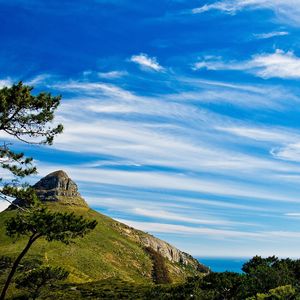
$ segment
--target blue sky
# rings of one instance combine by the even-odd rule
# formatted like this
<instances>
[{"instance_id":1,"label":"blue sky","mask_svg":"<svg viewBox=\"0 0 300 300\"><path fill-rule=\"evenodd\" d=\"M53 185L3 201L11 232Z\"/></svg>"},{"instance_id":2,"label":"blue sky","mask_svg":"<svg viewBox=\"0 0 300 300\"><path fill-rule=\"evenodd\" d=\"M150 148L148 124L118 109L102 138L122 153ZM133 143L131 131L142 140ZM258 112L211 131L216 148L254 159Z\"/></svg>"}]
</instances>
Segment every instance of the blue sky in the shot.
<instances>
[{"instance_id":1,"label":"blue sky","mask_svg":"<svg viewBox=\"0 0 300 300\"><path fill-rule=\"evenodd\" d=\"M78 183L81 192L92 208L130 225L149 232L194 255L201 256L233 256L274 255L297 257L300 246L300 99L299 95L300 67L300 4L294 0L238 0L208 1L162 0L158 1L98 0L74 1L0 0L1 36L0 59L0 87L6 86L21 80L35 87L35 92L46 90L64 96L56 120L65 126L64 134L58 137L52 147L30 146L14 143L15 149L21 150L34 157L40 173L32 182L54 170L63 169ZM2 210L6 204L0 202Z\"/></svg>"}]
</instances>

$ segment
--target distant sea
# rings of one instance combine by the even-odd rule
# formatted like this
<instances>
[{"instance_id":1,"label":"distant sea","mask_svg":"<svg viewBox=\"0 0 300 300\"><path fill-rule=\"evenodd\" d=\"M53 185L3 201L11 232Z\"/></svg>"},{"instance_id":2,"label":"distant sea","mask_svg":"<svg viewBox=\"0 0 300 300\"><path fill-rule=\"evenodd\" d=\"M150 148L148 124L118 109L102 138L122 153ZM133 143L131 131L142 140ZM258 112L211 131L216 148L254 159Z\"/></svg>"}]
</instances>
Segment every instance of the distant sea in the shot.
<instances>
[{"instance_id":1,"label":"distant sea","mask_svg":"<svg viewBox=\"0 0 300 300\"><path fill-rule=\"evenodd\" d=\"M239 273L243 273L241 269L244 263L250 259L246 258L227 258L211 257L207 258L203 257L195 257L199 260L198 261L210 268L213 272L223 272L227 271Z\"/></svg>"}]
</instances>

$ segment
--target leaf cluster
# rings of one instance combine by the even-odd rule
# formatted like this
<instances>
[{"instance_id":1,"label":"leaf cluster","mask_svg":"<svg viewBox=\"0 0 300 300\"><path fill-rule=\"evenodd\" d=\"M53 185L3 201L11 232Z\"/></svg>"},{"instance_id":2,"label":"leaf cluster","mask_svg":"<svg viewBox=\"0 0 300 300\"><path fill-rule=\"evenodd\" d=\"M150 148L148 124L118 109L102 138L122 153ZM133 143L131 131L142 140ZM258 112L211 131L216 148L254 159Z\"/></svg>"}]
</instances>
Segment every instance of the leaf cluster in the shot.
<instances>
[{"instance_id":1,"label":"leaf cluster","mask_svg":"<svg viewBox=\"0 0 300 300\"><path fill-rule=\"evenodd\" d=\"M5 256L1 256L0 259L0 276L3 273L12 266L12 261L11 257Z\"/></svg>"},{"instance_id":2,"label":"leaf cluster","mask_svg":"<svg viewBox=\"0 0 300 300\"><path fill-rule=\"evenodd\" d=\"M55 136L63 131L63 126L60 124L53 126L54 114L60 104L61 96L53 96L49 93L42 92L37 95L32 94L33 87L25 85L21 82L10 87L5 87L0 90L0 130L13 137L23 142L31 144L46 144L51 145ZM15 176L20 178L37 173L36 167L32 165L33 159L24 155L24 153L11 150L11 143L4 142L0 147L0 166L10 172Z\"/></svg>"},{"instance_id":3,"label":"leaf cluster","mask_svg":"<svg viewBox=\"0 0 300 300\"><path fill-rule=\"evenodd\" d=\"M15 282L16 284L16 288L21 289L27 289L30 293L30 298L35 299L40 295L41 289L54 282L64 280L68 277L69 274L70 273L63 268L59 267L44 266L39 267L24 273L16 278Z\"/></svg>"},{"instance_id":4,"label":"leaf cluster","mask_svg":"<svg viewBox=\"0 0 300 300\"><path fill-rule=\"evenodd\" d=\"M32 187L25 185L20 187L12 185L6 185L1 189L0 190L0 196L1 198L8 197L16 199L14 202L14 206L17 207L22 207L22 210L27 207L36 206L41 203L37 196L35 191Z\"/></svg>"},{"instance_id":5,"label":"leaf cluster","mask_svg":"<svg viewBox=\"0 0 300 300\"><path fill-rule=\"evenodd\" d=\"M267 293L261 294L263 293L259 293L255 296L247 298L246 300L299 300L300 298L300 297L297 293L296 289L290 285L285 285L287 286L281 286L274 289L272 289Z\"/></svg>"},{"instance_id":6,"label":"leaf cluster","mask_svg":"<svg viewBox=\"0 0 300 300\"><path fill-rule=\"evenodd\" d=\"M82 237L95 227L98 223L94 220L88 220L81 216L78 216L73 213L69 213L53 212L44 207L39 207L26 211L17 212L19 213L7 221L6 226L6 234L11 237L23 235L28 235L34 238L43 237L48 241L59 241L65 244L69 244L71 240L78 237Z\"/></svg>"},{"instance_id":7,"label":"leaf cluster","mask_svg":"<svg viewBox=\"0 0 300 300\"><path fill-rule=\"evenodd\" d=\"M52 144L55 135L62 132L63 128L61 124L54 127L47 126L47 123L52 122L54 118L54 113L60 103L61 98L60 96L52 97L50 93L41 93L36 96L32 95L33 87L24 85L20 82L10 87L5 87L0 90L0 129L24 142L30 142L29 138L40 138L37 143Z\"/></svg>"},{"instance_id":8,"label":"leaf cluster","mask_svg":"<svg viewBox=\"0 0 300 300\"><path fill-rule=\"evenodd\" d=\"M242 269L243 273L224 272L216 273L213 272L203 277L188 278L185 283L169 290L168 293L170 299L199 299L222 300L226 299L230 300L259 299L288 299L292 300L300 299L300 260L284 259L280 259L274 256L263 258L255 255L252 259L245 263Z\"/></svg>"},{"instance_id":9,"label":"leaf cluster","mask_svg":"<svg viewBox=\"0 0 300 300\"><path fill-rule=\"evenodd\" d=\"M15 283L16 281L16 287L19 288L35 289L35 288L43 286L57 280L63 280L67 278L69 274L69 272L65 270L65 269L61 267L42 266L37 268L36 268L26 272L16 278Z\"/></svg>"},{"instance_id":10,"label":"leaf cluster","mask_svg":"<svg viewBox=\"0 0 300 300\"><path fill-rule=\"evenodd\" d=\"M1 167L8 170L14 175L22 178L29 175L34 174L37 172L36 167L32 166L32 163L33 159L29 157L25 157L24 153L18 153L14 152L10 149L8 144L4 143L0 148L0 163Z\"/></svg>"}]
</instances>

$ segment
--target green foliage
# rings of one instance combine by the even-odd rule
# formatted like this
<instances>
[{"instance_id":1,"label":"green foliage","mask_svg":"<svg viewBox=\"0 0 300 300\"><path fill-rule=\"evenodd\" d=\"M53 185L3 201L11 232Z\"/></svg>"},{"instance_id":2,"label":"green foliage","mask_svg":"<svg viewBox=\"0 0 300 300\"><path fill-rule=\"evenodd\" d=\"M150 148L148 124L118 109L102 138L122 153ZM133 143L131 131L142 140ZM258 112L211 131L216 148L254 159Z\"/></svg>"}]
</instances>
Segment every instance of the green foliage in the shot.
<instances>
[{"instance_id":1,"label":"green foliage","mask_svg":"<svg viewBox=\"0 0 300 300\"><path fill-rule=\"evenodd\" d=\"M204 299L219 300L227 299L248 300L271 299L269 300L281 299L300 300L300 294L299 260L283 259L279 259L275 256L264 258L256 256L243 265L243 269L245 273L240 274L231 272L215 273L211 273L203 277L193 278L188 279L186 283L180 286L171 288L166 295L166 299L189 299L190 295L194 295L194 299Z\"/></svg>"},{"instance_id":2,"label":"green foliage","mask_svg":"<svg viewBox=\"0 0 300 300\"><path fill-rule=\"evenodd\" d=\"M29 271L39 267L43 264L42 260L38 257L35 257L33 258L26 259L25 257L19 265L18 268L18 272L22 274Z\"/></svg>"},{"instance_id":3,"label":"green foliage","mask_svg":"<svg viewBox=\"0 0 300 300\"><path fill-rule=\"evenodd\" d=\"M300 299L300 298L299 294L297 297L297 293L295 288L290 285L286 285L288 286L281 286L274 289L272 289L266 294L262 294L260 293L255 296L247 298L247 300L295 300Z\"/></svg>"},{"instance_id":4,"label":"green foliage","mask_svg":"<svg viewBox=\"0 0 300 300\"><path fill-rule=\"evenodd\" d=\"M1 167L8 170L13 174L16 176L23 177L36 173L36 167L32 166L32 158L25 157L23 153L17 153L12 151L9 147L10 144L4 143L4 144L0 146L0 163Z\"/></svg>"},{"instance_id":5,"label":"green foliage","mask_svg":"<svg viewBox=\"0 0 300 300\"><path fill-rule=\"evenodd\" d=\"M50 211L45 207L38 207L27 211L18 212L18 214L7 221L6 228L7 235L11 237L23 235L28 235L34 238L43 237L48 241L59 241L63 243L68 244L70 240L78 237L82 237L97 226L97 221L93 220L88 220L80 216L75 215L73 212L69 213L54 212Z\"/></svg>"},{"instance_id":6,"label":"green foliage","mask_svg":"<svg viewBox=\"0 0 300 300\"><path fill-rule=\"evenodd\" d=\"M272 256L272 257L263 258L256 256L253 258L243 266L243 270L246 274L244 278L242 286L244 295L251 296L249 295L254 295L257 293L267 293L271 289L275 288L279 286L291 285L295 285L297 283L298 279L297 275L299 262L295 261L289 260L284 259L280 260L276 257Z\"/></svg>"},{"instance_id":7,"label":"green foliage","mask_svg":"<svg viewBox=\"0 0 300 300\"><path fill-rule=\"evenodd\" d=\"M13 208L17 207L20 209L24 211L26 209L25 208L37 206L40 202L34 190L30 187L24 184L21 188L17 186L7 185L5 185L0 191L1 194L17 200L17 201L14 202Z\"/></svg>"},{"instance_id":8,"label":"green foliage","mask_svg":"<svg viewBox=\"0 0 300 300\"><path fill-rule=\"evenodd\" d=\"M61 96L52 97L50 93L41 93L35 96L32 93L33 87L27 86L20 82L10 87L5 87L0 90L0 130L17 139L23 142L31 144L46 144L51 145L55 136L63 131L63 126L60 124L53 126L54 114L60 103ZM11 149L12 143L3 142L0 146L0 167L7 170L15 176L15 179L5 183L5 187L0 190L0 198L9 202L11 202L9 197L14 196L17 192L21 193L18 179L28 176L37 172L36 168L32 163L33 159L29 157L25 157L24 153L20 153L16 152ZM26 190L27 194L27 201L34 196L29 194L29 190ZM16 189L12 192L13 187Z\"/></svg>"},{"instance_id":9,"label":"green foliage","mask_svg":"<svg viewBox=\"0 0 300 300\"><path fill-rule=\"evenodd\" d=\"M259 267L265 267L269 268L277 264L279 260L277 257L273 256L265 258L263 258L260 256L254 256L254 257L243 265L242 270L244 272L247 274L249 274L254 270L255 270Z\"/></svg>"},{"instance_id":10,"label":"green foliage","mask_svg":"<svg viewBox=\"0 0 300 300\"><path fill-rule=\"evenodd\" d=\"M41 267L34 269L24 273L16 278L16 287L19 289L25 289L30 292L31 298L35 299L39 296L41 288L45 287L53 282L58 281L64 280L69 276L69 272L64 269L60 267L41 266Z\"/></svg>"},{"instance_id":11,"label":"green foliage","mask_svg":"<svg viewBox=\"0 0 300 300\"><path fill-rule=\"evenodd\" d=\"M85 219L81 216L77 216L73 213L50 212L46 207L37 206L28 210L18 211L17 215L7 220L6 225L6 234L11 237L26 235L30 236L27 243L21 252L17 257L13 263L10 273L9 273L0 296L0 300L4 300L6 293L14 275L15 274L22 259L27 253L36 240L42 237L49 242L54 241L58 241L68 245L71 240L78 237L82 237L97 226L96 220L89 220Z\"/></svg>"},{"instance_id":12,"label":"green foliage","mask_svg":"<svg viewBox=\"0 0 300 300\"><path fill-rule=\"evenodd\" d=\"M62 125L58 125L54 127L47 126L48 123L53 121L55 111L58 107L60 103L61 97L52 97L50 93L41 93L36 96L32 95L33 87L27 86L20 82L10 87L5 87L0 90L0 129L22 141L31 143L31 142L47 144L51 144L55 135L62 132ZM37 138L39 141L32 140Z\"/></svg>"},{"instance_id":13,"label":"green foliage","mask_svg":"<svg viewBox=\"0 0 300 300\"><path fill-rule=\"evenodd\" d=\"M54 223L57 229L70 221L71 223L63 233L59 235L55 231L51 235L49 230L54 226L50 224L48 232L45 228L47 223L42 226L40 232L38 226L44 221L54 220L54 216L52 216L42 209L25 209L24 206L34 206L38 202L35 194L33 190L27 186L19 186L19 179L32 174L36 173L36 169L32 164L32 158L25 157L24 153L16 153L10 149L11 144L4 142L0 147L0 167L10 172L14 177L14 179L4 183L2 178L0 178L2 185L0 192L0 198L7 201L22 210L23 215L20 214L7 222L6 226L7 234L11 236L29 234L30 236L26 246L17 257L13 263L1 293L0 298L2 300L5 298L7 290L12 280L14 274L17 270L20 262L31 246L38 238L44 235L47 240L59 240L67 244L71 238L82 236L96 225L71 216L57 216ZM17 139L23 142L31 144L46 144L51 145L55 136L63 131L63 126L59 124L55 126L50 126L54 118L54 113L60 102L61 97L53 97L48 93L41 93L36 96L32 95L33 88L25 85L21 82L10 87L5 87L0 90L0 130ZM11 197L17 200L18 204L22 202L22 207L15 202L11 202ZM78 226L73 224L78 220Z\"/></svg>"},{"instance_id":14,"label":"green foliage","mask_svg":"<svg viewBox=\"0 0 300 300\"><path fill-rule=\"evenodd\" d=\"M87 219L95 219L98 223L97 227L82 238L76 239L75 242L68 245L54 241L49 243L43 238L37 240L30 249L28 253L28 259L36 257L42 260L44 264L49 264L55 266L61 266L71 272L68 281L72 282L83 283L89 281L97 281L111 277L118 277L124 280L140 283L152 282L151 275L153 262L142 246L136 241L148 236L144 233L133 229L129 230L127 226L115 221L112 219L88 208L73 207L51 202L47 204L48 209L54 212L73 212L77 215L81 215ZM18 210L10 210L0 213L0 255L9 255L14 257L21 252L28 239L27 236L21 236L12 242L11 238L6 235L5 224L10 218L14 217L18 214ZM186 277L195 275L195 271L191 270L184 265L176 264L166 261L170 278L175 282L183 282Z\"/></svg>"},{"instance_id":15,"label":"green foliage","mask_svg":"<svg viewBox=\"0 0 300 300\"><path fill-rule=\"evenodd\" d=\"M200 287L204 290L211 290L213 286L213 288L214 294L215 292L214 299L233 299L236 297L234 296L238 294L241 284L242 280L242 278L238 273L228 272L218 273L214 273L212 272L203 278Z\"/></svg>"},{"instance_id":16,"label":"green foliage","mask_svg":"<svg viewBox=\"0 0 300 300\"><path fill-rule=\"evenodd\" d=\"M12 261L11 257L5 256L1 256L0 259L0 275L2 274L8 269L12 266Z\"/></svg>"},{"instance_id":17,"label":"green foliage","mask_svg":"<svg viewBox=\"0 0 300 300\"><path fill-rule=\"evenodd\" d=\"M166 266L164 256L163 258L161 254L149 247L144 248L148 254L149 254L151 258L153 263L152 272L152 278L154 283L158 284L162 284L171 283L171 280L169 276L168 270Z\"/></svg>"}]
</instances>

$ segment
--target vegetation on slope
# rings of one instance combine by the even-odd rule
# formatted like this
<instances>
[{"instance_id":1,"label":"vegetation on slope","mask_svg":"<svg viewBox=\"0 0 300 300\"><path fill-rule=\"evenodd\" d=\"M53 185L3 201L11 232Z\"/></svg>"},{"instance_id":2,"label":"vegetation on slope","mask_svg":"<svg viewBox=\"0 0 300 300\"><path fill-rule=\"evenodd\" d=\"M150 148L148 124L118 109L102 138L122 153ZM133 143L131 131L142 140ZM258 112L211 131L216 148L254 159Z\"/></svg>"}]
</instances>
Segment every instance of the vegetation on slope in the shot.
<instances>
[{"instance_id":1,"label":"vegetation on slope","mask_svg":"<svg viewBox=\"0 0 300 300\"><path fill-rule=\"evenodd\" d=\"M123 225L88 208L67 207L56 204L49 204L53 210L61 210L68 209L89 218L96 219L99 224L94 231L85 237L68 246L55 242L48 244L42 241L30 250L30 254L18 269L19 274L38 268L41 264L62 267L71 273L67 283L57 282L48 286L41 287L38 299L152 299L161 300L165 299L180 300L188 299L211 300L219 300L230 299L234 300L277 299L300 299L300 260L280 259L274 257L262 258L257 256L244 264L242 274L229 272L217 273L211 273L205 276L195 276L187 278L185 282L169 284L156 284L151 283L154 273L154 259L159 270L158 275L166 275L165 268L169 262L160 256L147 252L138 244L120 233L119 228ZM1 230L0 235L1 242L0 255L10 253L11 257L19 252L25 241L17 240L14 244ZM20 285L18 290L14 285L7 299L30 299L28 291ZM6 257L0 260L0 286L3 282L6 271L12 261ZM16 211L8 211L1 213L0 228L4 228L4 222L13 215Z\"/></svg>"},{"instance_id":2,"label":"vegetation on slope","mask_svg":"<svg viewBox=\"0 0 300 300\"><path fill-rule=\"evenodd\" d=\"M80 239L76 239L74 244L66 245L54 241L50 243L42 240L36 242L28 252L28 258L37 258L45 264L63 267L70 272L68 282L79 283L96 281L112 277L117 278L121 278L126 281L138 283L147 283L152 281L152 270L153 262L151 258L140 244L126 235L122 234L121 227L127 228L127 226L115 221L112 219L88 208L61 205L57 203L49 203L47 206L53 210L66 211L72 211L86 218L93 219L98 222L98 226L88 235ZM24 238L12 240L5 233L4 225L7 220L17 213L13 210L0 213L0 254L14 258L24 246L25 242ZM166 264L168 267L172 280L177 281L183 281L186 277L196 274L195 270L190 270L179 264L174 264L166 260ZM134 234L140 234L136 230Z\"/></svg>"}]
</instances>

